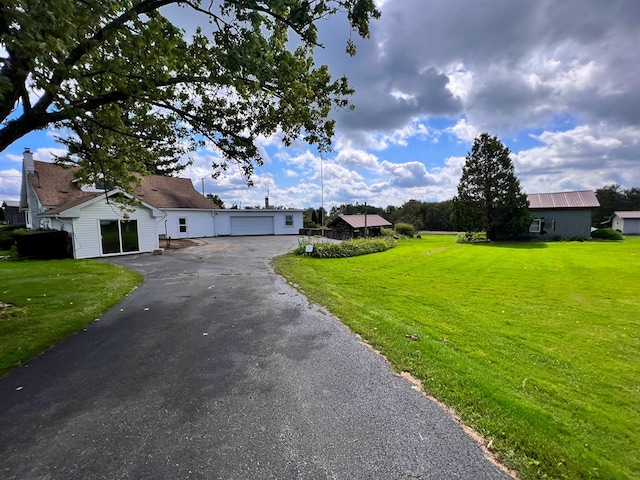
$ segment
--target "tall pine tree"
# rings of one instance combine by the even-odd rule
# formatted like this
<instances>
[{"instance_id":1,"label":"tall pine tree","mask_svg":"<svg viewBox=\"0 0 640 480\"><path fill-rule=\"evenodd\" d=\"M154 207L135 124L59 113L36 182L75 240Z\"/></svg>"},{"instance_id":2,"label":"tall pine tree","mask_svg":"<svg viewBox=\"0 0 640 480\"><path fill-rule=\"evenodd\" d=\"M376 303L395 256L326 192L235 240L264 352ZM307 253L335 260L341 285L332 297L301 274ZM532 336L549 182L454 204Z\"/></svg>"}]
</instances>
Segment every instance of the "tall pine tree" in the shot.
<instances>
[{"instance_id":1,"label":"tall pine tree","mask_svg":"<svg viewBox=\"0 0 640 480\"><path fill-rule=\"evenodd\" d=\"M497 137L484 133L475 139L471 151L467 154L458 188L458 195L454 197L451 219L455 229L467 231L486 231L488 238L493 240L518 234L526 231L533 218L528 211L529 202L526 195L521 190L519 182L514 172L514 166L510 156L510 151Z\"/></svg>"}]
</instances>

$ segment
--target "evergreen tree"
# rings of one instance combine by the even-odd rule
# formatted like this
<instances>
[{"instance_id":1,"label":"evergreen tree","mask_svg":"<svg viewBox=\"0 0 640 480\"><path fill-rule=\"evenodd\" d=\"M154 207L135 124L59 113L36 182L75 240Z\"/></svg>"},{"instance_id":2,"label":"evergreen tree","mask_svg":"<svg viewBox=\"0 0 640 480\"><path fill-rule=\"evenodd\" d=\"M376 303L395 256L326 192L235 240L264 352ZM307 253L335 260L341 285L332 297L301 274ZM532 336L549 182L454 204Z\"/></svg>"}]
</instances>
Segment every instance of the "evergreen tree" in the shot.
<instances>
[{"instance_id":1,"label":"evergreen tree","mask_svg":"<svg viewBox=\"0 0 640 480\"><path fill-rule=\"evenodd\" d=\"M518 180L514 172L514 166L510 156L510 150L496 138L484 133L475 139L471 151L467 154L458 188L458 195L454 197L451 218L453 226L458 230L471 231L486 231L489 239L510 236L526 231L533 218L528 211L529 202L526 195L522 191Z\"/></svg>"}]
</instances>

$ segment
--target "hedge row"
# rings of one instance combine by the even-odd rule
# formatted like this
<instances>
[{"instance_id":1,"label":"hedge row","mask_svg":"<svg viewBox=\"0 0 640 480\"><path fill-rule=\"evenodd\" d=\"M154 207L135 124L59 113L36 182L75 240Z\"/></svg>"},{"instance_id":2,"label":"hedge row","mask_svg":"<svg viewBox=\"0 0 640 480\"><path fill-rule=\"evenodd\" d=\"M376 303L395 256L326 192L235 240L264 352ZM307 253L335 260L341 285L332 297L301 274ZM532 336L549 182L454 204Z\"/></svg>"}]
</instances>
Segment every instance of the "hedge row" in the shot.
<instances>
[{"instance_id":1,"label":"hedge row","mask_svg":"<svg viewBox=\"0 0 640 480\"><path fill-rule=\"evenodd\" d=\"M298 255L305 255L320 258L341 258L357 256L385 251L396 246L396 241L391 237L378 237L374 238L361 238L335 243L324 242L320 243L300 242L299 246L293 252ZM310 251L307 251L310 244Z\"/></svg>"}]
</instances>

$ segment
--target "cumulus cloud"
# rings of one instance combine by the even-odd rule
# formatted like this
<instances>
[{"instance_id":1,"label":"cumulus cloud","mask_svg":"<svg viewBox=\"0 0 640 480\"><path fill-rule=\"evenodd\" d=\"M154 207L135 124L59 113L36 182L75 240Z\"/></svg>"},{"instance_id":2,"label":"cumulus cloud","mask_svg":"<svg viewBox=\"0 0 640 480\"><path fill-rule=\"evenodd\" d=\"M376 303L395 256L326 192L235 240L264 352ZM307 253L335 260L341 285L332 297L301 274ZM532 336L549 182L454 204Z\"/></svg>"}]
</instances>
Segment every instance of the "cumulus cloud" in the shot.
<instances>
[{"instance_id":1,"label":"cumulus cloud","mask_svg":"<svg viewBox=\"0 0 640 480\"><path fill-rule=\"evenodd\" d=\"M627 185L640 185L640 173L638 166L637 150L640 143L640 127L629 127L620 129L604 124L594 126L580 126L568 131L552 132L544 132L536 137L543 146L521 151L514 155L516 168L523 179L523 183L538 191L560 191L567 188L596 189L612 182Z\"/></svg>"},{"instance_id":2,"label":"cumulus cloud","mask_svg":"<svg viewBox=\"0 0 640 480\"><path fill-rule=\"evenodd\" d=\"M21 186L21 172L16 169L8 169L6 170L0 170L0 191L3 193L1 201L9 200L16 201L19 199Z\"/></svg>"}]
</instances>

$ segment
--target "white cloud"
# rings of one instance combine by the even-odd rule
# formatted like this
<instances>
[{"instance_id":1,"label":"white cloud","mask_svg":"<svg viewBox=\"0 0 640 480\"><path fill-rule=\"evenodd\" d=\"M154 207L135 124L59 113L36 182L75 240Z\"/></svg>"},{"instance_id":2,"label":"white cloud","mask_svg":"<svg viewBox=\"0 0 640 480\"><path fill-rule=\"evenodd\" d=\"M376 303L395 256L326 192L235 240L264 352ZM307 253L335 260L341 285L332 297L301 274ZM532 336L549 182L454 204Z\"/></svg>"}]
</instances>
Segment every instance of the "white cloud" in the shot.
<instances>
[{"instance_id":1,"label":"white cloud","mask_svg":"<svg viewBox=\"0 0 640 480\"><path fill-rule=\"evenodd\" d=\"M611 183L630 185L640 185L640 168L637 150L640 145L640 127L619 128L605 124L598 125L582 125L566 131L546 131L535 137L543 145L514 153L514 164L523 184L529 192L563 191L569 188L584 189L596 189Z\"/></svg>"},{"instance_id":2,"label":"white cloud","mask_svg":"<svg viewBox=\"0 0 640 480\"><path fill-rule=\"evenodd\" d=\"M367 168L373 170L378 170L379 166L378 158L376 155L369 153L364 150L347 149L343 149L336 155L336 161L341 164L351 167L360 168Z\"/></svg>"},{"instance_id":3,"label":"white cloud","mask_svg":"<svg viewBox=\"0 0 640 480\"><path fill-rule=\"evenodd\" d=\"M16 169L8 169L6 170L0 170L0 192L2 192L2 198L0 198L0 203L7 200L16 201L19 199L21 186L21 172Z\"/></svg>"},{"instance_id":4,"label":"white cloud","mask_svg":"<svg viewBox=\"0 0 640 480\"><path fill-rule=\"evenodd\" d=\"M447 129L447 132L453 135L460 140L471 144L474 140L481 132L480 128L474 125L469 124L466 119L462 118L453 126Z\"/></svg>"}]
</instances>

